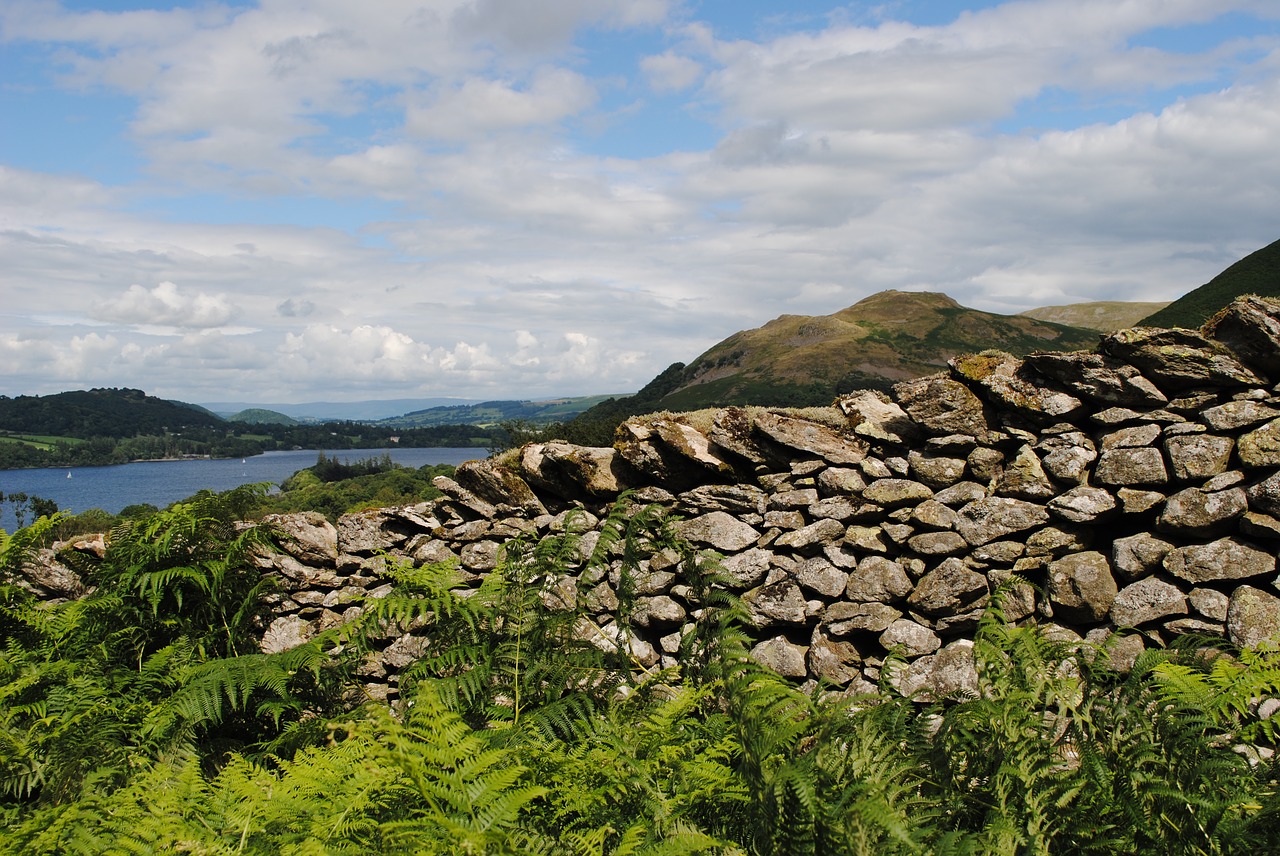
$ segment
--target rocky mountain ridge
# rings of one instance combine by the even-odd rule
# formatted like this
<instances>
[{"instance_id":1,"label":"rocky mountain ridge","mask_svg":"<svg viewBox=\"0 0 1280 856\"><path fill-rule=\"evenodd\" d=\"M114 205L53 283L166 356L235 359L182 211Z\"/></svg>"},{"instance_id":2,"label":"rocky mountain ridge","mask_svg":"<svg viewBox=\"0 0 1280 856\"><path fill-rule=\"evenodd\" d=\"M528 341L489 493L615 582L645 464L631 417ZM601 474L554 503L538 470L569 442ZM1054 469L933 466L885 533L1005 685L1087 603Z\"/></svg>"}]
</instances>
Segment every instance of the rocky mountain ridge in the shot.
<instances>
[{"instance_id":1,"label":"rocky mountain ridge","mask_svg":"<svg viewBox=\"0 0 1280 856\"><path fill-rule=\"evenodd\" d=\"M472 587L499 567L504 543L581 527L581 561L542 581L545 608L581 611L580 633L598 645L626 649L637 671L678 665L680 638L704 616L693 569L668 550L642 556L631 579L620 556L605 570L582 571L613 503L656 504L682 517L677 530L695 546L718 554L727 586L742 597L756 641L751 656L799 682L860 693L885 678L906 692L935 697L976 688L971 635L996 596L1008 621L1043 623L1057 638L1102 644L1114 664L1123 669L1146 647L1166 646L1185 634L1216 634L1244 647L1280 634L1276 565L1280 534L1280 300L1240 298L1202 330L1135 328L1106 335L1092 352L1033 352L1022 359L996 350L956 357L944 372L842 396L832 407L799 409L738 407L631 418L622 424L611 447L536 442L494 459L469 462L436 483L446 497L432 502L347 515L334 526L315 513L275 517L281 552L259 556L260 569L281 582L263 622L262 650L282 650L361 613L362 603L388 590L385 562L450 563ZM376 697L394 697L398 673L426 650L430 640L420 628L395 628L365 662L366 691ZM48 553L28 570L33 585L50 597L75 596L77 581ZM635 600L619 612L627 588ZM71 549L101 549L88 540Z\"/></svg>"}]
</instances>

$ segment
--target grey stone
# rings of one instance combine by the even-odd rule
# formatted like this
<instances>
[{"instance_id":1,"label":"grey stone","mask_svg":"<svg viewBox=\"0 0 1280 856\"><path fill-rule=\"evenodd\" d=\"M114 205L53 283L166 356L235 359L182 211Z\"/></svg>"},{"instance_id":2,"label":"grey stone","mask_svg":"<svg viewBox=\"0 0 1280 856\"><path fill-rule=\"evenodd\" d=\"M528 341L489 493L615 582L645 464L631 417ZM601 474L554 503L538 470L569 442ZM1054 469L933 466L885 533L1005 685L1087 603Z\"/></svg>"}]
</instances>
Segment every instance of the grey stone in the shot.
<instances>
[{"instance_id":1,"label":"grey stone","mask_svg":"<svg viewBox=\"0 0 1280 856\"><path fill-rule=\"evenodd\" d=\"M856 569L849 575L845 595L848 600L856 602L879 602L888 603L900 600L912 591L912 583L903 566L897 562L880 556L868 556L860 561Z\"/></svg>"},{"instance_id":2,"label":"grey stone","mask_svg":"<svg viewBox=\"0 0 1280 856\"><path fill-rule=\"evenodd\" d=\"M1187 611L1187 598L1178 587L1155 577L1146 577L1127 586L1116 595L1110 610L1111 621L1118 627L1135 626L1173 615L1185 615Z\"/></svg>"},{"instance_id":3,"label":"grey stone","mask_svg":"<svg viewBox=\"0 0 1280 856\"><path fill-rule=\"evenodd\" d=\"M798 530L785 533L777 538L775 545L782 547L786 547L797 550L819 549L826 544L837 542L844 538L846 531L846 526L839 521L832 519L821 519Z\"/></svg>"},{"instance_id":4,"label":"grey stone","mask_svg":"<svg viewBox=\"0 0 1280 856\"><path fill-rule=\"evenodd\" d=\"M831 639L820 628L815 628L807 653L808 673L819 680L824 680L837 686L844 686L861 674L862 657L856 647L850 642Z\"/></svg>"},{"instance_id":5,"label":"grey stone","mask_svg":"<svg viewBox=\"0 0 1280 856\"><path fill-rule=\"evenodd\" d=\"M972 547L1044 525L1048 521L1049 513L1043 506L1019 499L1003 497L988 497L967 503L959 511L957 530Z\"/></svg>"},{"instance_id":6,"label":"grey stone","mask_svg":"<svg viewBox=\"0 0 1280 856\"><path fill-rule=\"evenodd\" d=\"M1233 431L1265 421L1280 417L1280 410L1258 401L1244 400L1242 401L1232 401L1200 411L1199 418L1214 431Z\"/></svg>"},{"instance_id":7,"label":"grey stone","mask_svg":"<svg viewBox=\"0 0 1280 856\"><path fill-rule=\"evenodd\" d=\"M1280 517L1280 472L1276 472L1254 485L1247 488L1246 493L1251 510Z\"/></svg>"},{"instance_id":8,"label":"grey stone","mask_svg":"<svg viewBox=\"0 0 1280 856\"><path fill-rule=\"evenodd\" d=\"M1236 588L1230 597L1226 620L1227 634L1232 643L1242 648L1254 648L1265 642L1275 643L1280 640L1280 598L1252 586L1243 585Z\"/></svg>"},{"instance_id":9,"label":"grey stone","mask_svg":"<svg viewBox=\"0 0 1280 856\"><path fill-rule=\"evenodd\" d=\"M888 544L886 540L884 531L878 526L871 527L855 525L851 525L846 530L843 541L846 544L858 550L874 553L886 553L888 549Z\"/></svg>"},{"instance_id":10,"label":"grey stone","mask_svg":"<svg viewBox=\"0 0 1280 856\"><path fill-rule=\"evenodd\" d=\"M1096 622L1106 619L1118 591L1107 557L1095 550L1065 556L1049 563L1048 594L1056 616L1071 621Z\"/></svg>"},{"instance_id":11,"label":"grey stone","mask_svg":"<svg viewBox=\"0 0 1280 856\"><path fill-rule=\"evenodd\" d=\"M1158 407L1166 401L1166 396L1134 367L1125 362L1098 353L1063 353L1049 352L1029 354L1025 359L1027 364L1040 373L1057 381L1077 395L1099 403L1136 407Z\"/></svg>"},{"instance_id":12,"label":"grey stone","mask_svg":"<svg viewBox=\"0 0 1280 856\"><path fill-rule=\"evenodd\" d=\"M1162 567L1164 558L1175 547L1171 542L1147 533L1140 533L1114 540L1112 547L1112 560L1115 573L1123 579L1132 581L1151 575Z\"/></svg>"},{"instance_id":13,"label":"grey stone","mask_svg":"<svg viewBox=\"0 0 1280 856\"><path fill-rule=\"evenodd\" d=\"M818 501L818 492L816 488L809 488L805 489L795 489L780 491L768 497L768 502L771 507L777 509L800 509L809 507Z\"/></svg>"},{"instance_id":14,"label":"grey stone","mask_svg":"<svg viewBox=\"0 0 1280 856\"><path fill-rule=\"evenodd\" d=\"M821 472L817 477L818 489L829 496L858 496L865 486L865 482L860 471L852 468L836 467L829 467Z\"/></svg>"},{"instance_id":15,"label":"grey stone","mask_svg":"<svg viewBox=\"0 0 1280 856\"><path fill-rule=\"evenodd\" d=\"M460 555L461 566L468 570L478 572L491 570L497 566L501 547L496 541L485 540L466 544L462 549Z\"/></svg>"},{"instance_id":16,"label":"grey stone","mask_svg":"<svg viewBox=\"0 0 1280 856\"><path fill-rule=\"evenodd\" d=\"M1157 491L1135 489L1122 486L1115 494L1120 502L1123 513L1127 515L1143 514L1159 506L1166 499L1165 494Z\"/></svg>"},{"instance_id":17,"label":"grey stone","mask_svg":"<svg viewBox=\"0 0 1280 856\"><path fill-rule=\"evenodd\" d=\"M297 615L276 617L269 625L260 642L260 650L266 654L274 654L289 650L307 642L315 635L315 630L309 622Z\"/></svg>"},{"instance_id":18,"label":"grey stone","mask_svg":"<svg viewBox=\"0 0 1280 856\"><path fill-rule=\"evenodd\" d=\"M949 507L957 507L987 497L987 489L976 482L963 481L935 493L933 500Z\"/></svg>"},{"instance_id":19,"label":"grey stone","mask_svg":"<svg viewBox=\"0 0 1280 856\"><path fill-rule=\"evenodd\" d=\"M799 586L794 580L785 579L778 582L751 590L743 595L743 604L747 609L749 618L754 626L761 630L780 625L804 625L807 617L807 602L802 593Z\"/></svg>"},{"instance_id":20,"label":"grey stone","mask_svg":"<svg viewBox=\"0 0 1280 856\"><path fill-rule=\"evenodd\" d=\"M492 506L505 506L518 509L528 517L546 513L547 509L527 482L515 471L491 459L466 461L455 469L454 478L459 485Z\"/></svg>"},{"instance_id":21,"label":"grey stone","mask_svg":"<svg viewBox=\"0 0 1280 856\"><path fill-rule=\"evenodd\" d=\"M1010 410L1038 417L1061 417L1079 410L1083 404L1079 399L1068 393L1048 387L1041 378L1024 371L1023 361L1008 353L997 351L984 351L979 354L964 354L951 359L948 363L956 374L979 385L987 398L1001 410Z\"/></svg>"},{"instance_id":22,"label":"grey stone","mask_svg":"<svg viewBox=\"0 0 1280 856\"><path fill-rule=\"evenodd\" d=\"M795 571L795 578L803 588L829 598L837 597L845 591L850 574L835 567L824 558L815 557L802 562Z\"/></svg>"},{"instance_id":23,"label":"grey stone","mask_svg":"<svg viewBox=\"0 0 1280 856\"><path fill-rule=\"evenodd\" d=\"M936 490L949 486L957 482L963 477L966 466L966 459L930 454L912 450L908 456L910 476Z\"/></svg>"},{"instance_id":24,"label":"grey stone","mask_svg":"<svg viewBox=\"0 0 1280 856\"><path fill-rule=\"evenodd\" d=\"M1280 376L1280 323L1275 299L1253 295L1245 295L1237 298L1205 325L1205 332L1228 347L1248 365L1275 378Z\"/></svg>"},{"instance_id":25,"label":"grey stone","mask_svg":"<svg viewBox=\"0 0 1280 856\"><path fill-rule=\"evenodd\" d=\"M1235 519L1241 516L1247 509L1247 499L1244 489L1237 488L1209 493L1196 488L1190 488L1170 495L1157 519L1156 526L1158 530L1185 537L1192 536L1206 537L1223 533Z\"/></svg>"},{"instance_id":26,"label":"grey stone","mask_svg":"<svg viewBox=\"0 0 1280 856\"><path fill-rule=\"evenodd\" d=\"M696 487L679 495L678 500L681 507L690 509L697 514L719 511L737 515L753 513L764 514L769 497L765 492L756 486L747 484L705 485Z\"/></svg>"},{"instance_id":27,"label":"grey stone","mask_svg":"<svg viewBox=\"0 0 1280 856\"><path fill-rule=\"evenodd\" d=\"M1244 535L1256 538L1280 539L1280 521L1273 516L1256 512L1247 512L1239 518L1239 531Z\"/></svg>"},{"instance_id":28,"label":"grey stone","mask_svg":"<svg viewBox=\"0 0 1280 856\"><path fill-rule=\"evenodd\" d=\"M335 564L338 553L338 530L319 512L300 512L298 513L269 515L263 518L263 523L277 530L281 536L275 539L284 552L303 563L323 567L331 567Z\"/></svg>"},{"instance_id":29,"label":"grey stone","mask_svg":"<svg viewBox=\"0 0 1280 856\"><path fill-rule=\"evenodd\" d=\"M1161 434L1160 426L1153 424L1145 424L1121 429L1104 435L1099 439L1102 451L1118 448L1133 448L1151 445Z\"/></svg>"},{"instance_id":30,"label":"grey stone","mask_svg":"<svg viewBox=\"0 0 1280 856\"><path fill-rule=\"evenodd\" d=\"M1237 445L1237 452L1242 464L1251 467L1271 467L1280 466L1280 419L1276 419L1255 430L1240 436Z\"/></svg>"},{"instance_id":31,"label":"grey stone","mask_svg":"<svg viewBox=\"0 0 1280 856\"><path fill-rule=\"evenodd\" d=\"M1164 442L1164 448L1175 477L1185 481L1204 479L1225 472L1228 468L1234 443L1231 438L1205 434L1170 436Z\"/></svg>"},{"instance_id":32,"label":"grey stone","mask_svg":"<svg viewBox=\"0 0 1280 856\"><path fill-rule=\"evenodd\" d=\"M1042 467L1039 457L1030 445L1024 445L1010 462L1006 464L1003 471L996 481L994 492L998 495L1030 500L1044 500L1055 495L1057 491Z\"/></svg>"},{"instance_id":33,"label":"grey stone","mask_svg":"<svg viewBox=\"0 0 1280 856\"><path fill-rule=\"evenodd\" d=\"M939 436L954 434L966 434L981 438L986 434L987 425L981 400L962 383L939 374L895 384L892 394L914 422L930 435Z\"/></svg>"},{"instance_id":34,"label":"grey stone","mask_svg":"<svg viewBox=\"0 0 1280 856\"><path fill-rule=\"evenodd\" d=\"M1026 555L1031 556L1060 556L1087 550L1091 545L1093 538L1093 529L1086 527L1053 525L1045 527L1026 538Z\"/></svg>"},{"instance_id":35,"label":"grey stone","mask_svg":"<svg viewBox=\"0 0 1280 856\"><path fill-rule=\"evenodd\" d=\"M907 656L920 656L932 653L941 647L941 640L932 630L908 619L897 619L879 636L879 643L884 649L891 650L900 647Z\"/></svg>"},{"instance_id":36,"label":"grey stone","mask_svg":"<svg viewBox=\"0 0 1280 856\"><path fill-rule=\"evenodd\" d=\"M908 605L929 616L934 617L954 614L977 606L989 593L986 576L970 569L959 559L949 557L921 578L907 600Z\"/></svg>"},{"instance_id":37,"label":"grey stone","mask_svg":"<svg viewBox=\"0 0 1280 856\"><path fill-rule=\"evenodd\" d=\"M732 582L732 588L740 591L756 586L763 581L769 570L771 553L764 549L754 548L725 558L721 563L722 571Z\"/></svg>"},{"instance_id":38,"label":"grey stone","mask_svg":"<svg viewBox=\"0 0 1280 856\"><path fill-rule=\"evenodd\" d=\"M1229 605L1229 597L1224 593L1214 589L1197 587L1192 589L1188 594L1188 600L1193 610L1200 615L1215 621L1225 622Z\"/></svg>"},{"instance_id":39,"label":"grey stone","mask_svg":"<svg viewBox=\"0 0 1280 856\"><path fill-rule=\"evenodd\" d=\"M619 475L620 456L615 449L581 447L561 442L529 444L522 449L520 455L520 474L530 486L563 498L572 499L584 494L591 496L614 496L628 485Z\"/></svg>"},{"instance_id":40,"label":"grey stone","mask_svg":"<svg viewBox=\"0 0 1280 856\"><path fill-rule=\"evenodd\" d=\"M971 549L970 556L977 561L992 564L1009 564L1021 557L1025 551L1025 545L1018 541L1009 540L1005 541L994 541Z\"/></svg>"},{"instance_id":41,"label":"grey stone","mask_svg":"<svg viewBox=\"0 0 1280 856\"><path fill-rule=\"evenodd\" d=\"M867 442L860 438L843 434L825 425L807 420L765 411L757 414L755 420L755 430L777 443L795 450L812 454L832 464L845 465L857 463L867 457Z\"/></svg>"},{"instance_id":42,"label":"grey stone","mask_svg":"<svg viewBox=\"0 0 1280 856\"><path fill-rule=\"evenodd\" d=\"M907 543L911 550L925 556L946 556L958 554L966 549L967 543L963 537L956 532L946 531L932 531L914 535L907 539Z\"/></svg>"},{"instance_id":43,"label":"grey stone","mask_svg":"<svg viewBox=\"0 0 1280 856\"><path fill-rule=\"evenodd\" d=\"M837 399L836 405L845 415L855 434L874 440L902 444L916 438L921 432L905 411L884 394L877 391L861 390Z\"/></svg>"},{"instance_id":44,"label":"grey stone","mask_svg":"<svg viewBox=\"0 0 1280 856\"><path fill-rule=\"evenodd\" d=\"M670 596L664 595L659 595L652 597L636 597L631 618L633 624L640 627L665 626L682 624L686 618L686 610Z\"/></svg>"},{"instance_id":45,"label":"grey stone","mask_svg":"<svg viewBox=\"0 0 1280 856\"><path fill-rule=\"evenodd\" d=\"M1226 388L1264 385L1263 379L1243 365L1233 354L1220 344L1190 330L1179 328L1164 330L1156 328L1140 327L1119 331L1103 336L1099 348L1104 353L1131 363L1165 393L1197 387L1221 386Z\"/></svg>"},{"instance_id":46,"label":"grey stone","mask_svg":"<svg viewBox=\"0 0 1280 856\"><path fill-rule=\"evenodd\" d=\"M958 515L954 509L935 500L926 500L913 509L911 515L912 522L928 528L942 530L953 530L958 520Z\"/></svg>"},{"instance_id":47,"label":"grey stone","mask_svg":"<svg viewBox=\"0 0 1280 856\"><path fill-rule=\"evenodd\" d=\"M754 545L761 535L756 529L725 512L711 512L677 524L677 532L683 537L696 544L705 544L723 552L736 552Z\"/></svg>"},{"instance_id":48,"label":"grey stone","mask_svg":"<svg viewBox=\"0 0 1280 856\"><path fill-rule=\"evenodd\" d=\"M892 622L902 617L902 613L888 604L876 602L862 603L851 603L842 601L830 604L824 613L823 620L831 636L846 636L861 632L869 632L880 633L887 629Z\"/></svg>"},{"instance_id":49,"label":"grey stone","mask_svg":"<svg viewBox=\"0 0 1280 856\"><path fill-rule=\"evenodd\" d=\"M1075 523L1091 523L1101 520L1116 510L1116 499L1108 492L1100 488L1081 485L1056 496L1048 502L1048 508L1057 516Z\"/></svg>"},{"instance_id":50,"label":"grey stone","mask_svg":"<svg viewBox=\"0 0 1280 856\"><path fill-rule=\"evenodd\" d=\"M1248 579L1275 573L1276 563L1275 556L1232 538L1224 538L1209 543L1176 548L1170 551L1163 560L1164 569L1174 576L1194 584L1222 580Z\"/></svg>"},{"instance_id":51,"label":"grey stone","mask_svg":"<svg viewBox=\"0 0 1280 856\"><path fill-rule=\"evenodd\" d=\"M846 521L854 517L856 513L856 506L848 497L827 497L814 503L807 508L807 514L814 519L831 519L841 521Z\"/></svg>"},{"instance_id":52,"label":"grey stone","mask_svg":"<svg viewBox=\"0 0 1280 856\"><path fill-rule=\"evenodd\" d=\"M807 676L806 663L806 649L790 642L782 635L757 643L750 651L751 658L761 665L784 677L801 678Z\"/></svg>"},{"instance_id":53,"label":"grey stone","mask_svg":"<svg viewBox=\"0 0 1280 856\"><path fill-rule=\"evenodd\" d=\"M987 447L980 447L971 451L966 460L969 473L972 478L985 483L989 483L997 479L1002 471L1005 458L1003 453L996 449Z\"/></svg>"},{"instance_id":54,"label":"grey stone","mask_svg":"<svg viewBox=\"0 0 1280 856\"><path fill-rule=\"evenodd\" d=\"M933 496L934 491L923 483L908 479L898 478L883 478L870 482L861 494L864 499L886 508L894 508L916 504Z\"/></svg>"},{"instance_id":55,"label":"grey stone","mask_svg":"<svg viewBox=\"0 0 1280 856\"><path fill-rule=\"evenodd\" d=\"M1152 447L1122 447L1103 451L1100 456L1095 467L1094 477L1101 484L1120 486L1155 484L1163 484L1169 480L1163 457L1159 449Z\"/></svg>"},{"instance_id":56,"label":"grey stone","mask_svg":"<svg viewBox=\"0 0 1280 856\"><path fill-rule=\"evenodd\" d=\"M1080 445L1050 450L1042 460L1042 465L1046 473L1053 478L1065 482L1082 482L1087 478L1090 465L1099 457L1095 450Z\"/></svg>"}]
</instances>

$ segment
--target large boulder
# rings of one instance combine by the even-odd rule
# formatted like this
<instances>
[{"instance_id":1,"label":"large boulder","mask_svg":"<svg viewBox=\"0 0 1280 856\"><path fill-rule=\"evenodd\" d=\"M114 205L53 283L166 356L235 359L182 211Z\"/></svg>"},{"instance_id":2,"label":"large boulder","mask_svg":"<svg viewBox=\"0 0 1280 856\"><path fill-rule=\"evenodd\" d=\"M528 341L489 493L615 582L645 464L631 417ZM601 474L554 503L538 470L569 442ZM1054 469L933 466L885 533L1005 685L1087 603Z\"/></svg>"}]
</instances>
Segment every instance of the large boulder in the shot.
<instances>
[{"instance_id":1,"label":"large boulder","mask_svg":"<svg viewBox=\"0 0 1280 856\"><path fill-rule=\"evenodd\" d=\"M1119 331L1103 336L1099 349L1104 353L1131 363L1166 393L1177 392L1191 388L1219 386L1230 388L1265 385L1265 381L1244 365L1225 346L1194 331L1180 328L1168 329L1138 327Z\"/></svg>"}]
</instances>

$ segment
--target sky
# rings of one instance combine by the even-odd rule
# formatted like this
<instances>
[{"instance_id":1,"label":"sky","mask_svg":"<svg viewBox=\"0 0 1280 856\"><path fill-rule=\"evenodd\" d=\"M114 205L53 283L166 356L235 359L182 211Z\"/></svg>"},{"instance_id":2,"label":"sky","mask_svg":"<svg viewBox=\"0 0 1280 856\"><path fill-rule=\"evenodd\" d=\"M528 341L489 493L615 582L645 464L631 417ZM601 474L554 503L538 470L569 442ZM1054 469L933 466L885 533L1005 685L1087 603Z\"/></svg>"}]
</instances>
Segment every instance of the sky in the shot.
<instances>
[{"instance_id":1,"label":"sky","mask_svg":"<svg viewBox=\"0 0 1280 856\"><path fill-rule=\"evenodd\" d=\"M1273 0L893 0L842 4L809 0L265 0L223 3L110 0L0 0L0 395L32 395L95 387L130 387L185 401L307 402L426 397L531 399L635 391L674 361L689 362L721 339L784 314L829 315L883 289L944 292L966 306L1001 313L1093 300L1171 301L1280 235L1280 2Z\"/></svg>"}]
</instances>

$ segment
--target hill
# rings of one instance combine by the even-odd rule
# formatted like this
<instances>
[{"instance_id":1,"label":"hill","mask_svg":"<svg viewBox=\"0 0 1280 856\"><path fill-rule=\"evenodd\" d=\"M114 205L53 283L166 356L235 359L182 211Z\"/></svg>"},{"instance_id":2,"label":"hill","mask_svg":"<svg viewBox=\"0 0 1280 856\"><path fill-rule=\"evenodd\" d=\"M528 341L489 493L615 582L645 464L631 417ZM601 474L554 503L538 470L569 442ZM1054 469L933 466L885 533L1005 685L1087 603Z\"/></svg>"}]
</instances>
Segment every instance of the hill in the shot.
<instances>
[{"instance_id":1,"label":"hill","mask_svg":"<svg viewBox=\"0 0 1280 856\"><path fill-rule=\"evenodd\" d=\"M465 424L469 425L492 426L503 422L519 420L537 424L546 424L570 419L611 397L607 395L563 398L540 401L497 400L473 404L463 404L432 407L381 420L377 424L393 427L410 428Z\"/></svg>"},{"instance_id":2,"label":"hill","mask_svg":"<svg viewBox=\"0 0 1280 856\"><path fill-rule=\"evenodd\" d=\"M996 348L1020 355L1039 349L1070 350L1094 346L1098 338L1096 332L1019 316L1005 316L966 308L941 293L886 291L871 296L839 312L825 316L782 316L758 328L735 333L685 366L677 387L658 402L663 409L687 410L732 404L807 405L828 403L836 394L860 388L885 388L898 381L944 370L947 360L960 353Z\"/></svg>"},{"instance_id":3,"label":"hill","mask_svg":"<svg viewBox=\"0 0 1280 856\"><path fill-rule=\"evenodd\" d=\"M100 388L65 392L44 396L0 397L0 431L39 434L84 439L99 437L119 439L145 435L160 435L192 428L210 428L225 425L221 418L205 409L191 404L152 397L139 390L124 388Z\"/></svg>"},{"instance_id":4,"label":"hill","mask_svg":"<svg viewBox=\"0 0 1280 856\"><path fill-rule=\"evenodd\" d=\"M1280 241L1276 241L1231 265L1207 283L1189 292L1163 309L1148 316L1140 322L1142 326L1199 328L1211 317L1230 303L1236 297L1247 293L1270 297L1280 297Z\"/></svg>"},{"instance_id":5,"label":"hill","mask_svg":"<svg viewBox=\"0 0 1280 856\"><path fill-rule=\"evenodd\" d=\"M295 404L252 402L206 402L202 405L214 413L228 417L245 410L269 410L283 414L301 423L352 422L373 422L426 408L479 403L477 399L461 399L445 397L432 398L371 400L345 402L308 402Z\"/></svg>"},{"instance_id":6,"label":"hill","mask_svg":"<svg viewBox=\"0 0 1280 856\"><path fill-rule=\"evenodd\" d=\"M608 399L556 429L559 435L575 443L608 445L614 427L628 416L663 410L680 411L739 404L787 406L827 405L837 394L861 388L886 389L895 382L944 370L947 360L960 353L999 348L1021 356L1034 350L1067 350L1091 348L1098 342L1098 332L1020 316L1005 316L966 308L941 293L886 291L871 296L828 317L784 315L758 328L735 333L688 364L675 362L632 397Z\"/></svg>"},{"instance_id":7,"label":"hill","mask_svg":"<svg viewBox=\"0 0 1280 856\"><path fill-rule=\"evenodd\" d=\"M228 421L252 424L297 425L299 422L286 414L263 408L249 408L238 412L227 417Z\"/></svg>"},{"instance_id":8,"label":"hill","mask_svg":"<svg viewBox=\"0 0 1280 856\"><path fill-rule=\"evenodd\" d=\"M1168 301L1156 302L1103 301L1090 302L1042 307L1023 312L1018 315L1044 321L1108 333L1138 325L1145 318L1169 305Z\"/></svg>"}]
</instances>

